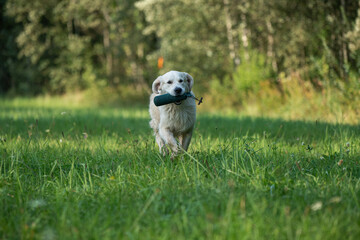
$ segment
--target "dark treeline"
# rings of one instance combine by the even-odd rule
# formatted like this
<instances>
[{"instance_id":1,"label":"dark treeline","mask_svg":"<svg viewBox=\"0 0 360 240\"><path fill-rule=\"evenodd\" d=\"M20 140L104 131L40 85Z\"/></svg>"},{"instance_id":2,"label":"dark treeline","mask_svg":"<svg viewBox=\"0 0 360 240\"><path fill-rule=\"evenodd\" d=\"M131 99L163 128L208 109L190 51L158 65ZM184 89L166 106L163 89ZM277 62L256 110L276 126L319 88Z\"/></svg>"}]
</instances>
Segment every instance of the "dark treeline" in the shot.
<instances>
[{"instance_id":1,"label":"dark treeline","mask_svg":"<svg viewBox=\"0 0 360 240\"><path fill-rule=\"evenodd\" d=\"M327 84L336 87L338 83L345 84L358 79L360 75L360 21L359 0L213 0L140 0L0 0L1 12L0 41L1 48L0 59L0 93L5 94L37 94L44 93L57 94L86 89L92 86L105 86L116 88L126 85L134 85L138 88L147 88L158 73L172 69L191 72L205 89L211 88L211 82L214 78L221 82L226 76L229 81L236 81L242 66L256 65L258 69L267 69L266 73L247 77L249 85L255 84L256 80L274 79L273 85L280 84L279 77L296 73L304 81L309 81L315 87L320 89ZM158 57L164 57L164 68L158 70ZM240 88L248 85L239 82Z\"/></svg>"}]
</instances>

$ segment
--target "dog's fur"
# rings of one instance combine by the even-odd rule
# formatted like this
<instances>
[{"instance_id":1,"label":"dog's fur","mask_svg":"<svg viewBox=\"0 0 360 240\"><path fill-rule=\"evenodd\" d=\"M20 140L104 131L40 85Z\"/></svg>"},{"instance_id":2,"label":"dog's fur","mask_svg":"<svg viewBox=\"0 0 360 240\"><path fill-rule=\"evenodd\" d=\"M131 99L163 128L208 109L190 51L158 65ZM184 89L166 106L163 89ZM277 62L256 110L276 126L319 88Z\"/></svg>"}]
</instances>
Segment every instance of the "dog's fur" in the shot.
<instances>
[{"instance_id":1,"label":"dog's fur","mask_svg":"<svg viewBox=\"0 0 360 240\"><path fill-rule=\"evenodd\" d=\"M165 145L169 146L172 151L172 157L176 156L180 149L187 151L190 143L196 118L196 104L194 99L189 97L182 101L180 105L172 103L157 107L153 102L155 96L168 93L174 96L181 95L187 92L191 92L194 95L191 91L194 81L192 77L188 73L175 71L171 71L161 76L160 76L153 82L152 87L153 94L150 97L150 105L149 110L151 118L150 125L154 132L160 153L164 155L168 152ZM178 138L179 142L175 139Z\"/></svg>"}]
</instances>

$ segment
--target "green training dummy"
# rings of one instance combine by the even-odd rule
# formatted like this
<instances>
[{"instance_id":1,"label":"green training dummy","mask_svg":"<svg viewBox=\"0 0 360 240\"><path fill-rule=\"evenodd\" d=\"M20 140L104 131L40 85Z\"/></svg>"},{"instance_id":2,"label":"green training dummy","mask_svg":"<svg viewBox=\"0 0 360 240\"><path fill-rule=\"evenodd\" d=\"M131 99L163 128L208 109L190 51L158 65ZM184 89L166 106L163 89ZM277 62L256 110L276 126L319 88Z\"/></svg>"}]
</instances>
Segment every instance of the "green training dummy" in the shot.
<instances>
[{"instance_id":1,"label":"green training dummy","mask_svg":"<svg viewBox=\"0 0 360 240\"><path fill-rule=\"evenodd\" d=\"M169 94L165 94L156 96L154 99L154 103L156 106L160 106L172 103L174 103L178 105L180 105L182 101L189 97L191 97L197 100L190 92L189 92L179 96L173 96ZM202 101L202 97L199 101L199 105Z\"/></svg>"}]
</instances>

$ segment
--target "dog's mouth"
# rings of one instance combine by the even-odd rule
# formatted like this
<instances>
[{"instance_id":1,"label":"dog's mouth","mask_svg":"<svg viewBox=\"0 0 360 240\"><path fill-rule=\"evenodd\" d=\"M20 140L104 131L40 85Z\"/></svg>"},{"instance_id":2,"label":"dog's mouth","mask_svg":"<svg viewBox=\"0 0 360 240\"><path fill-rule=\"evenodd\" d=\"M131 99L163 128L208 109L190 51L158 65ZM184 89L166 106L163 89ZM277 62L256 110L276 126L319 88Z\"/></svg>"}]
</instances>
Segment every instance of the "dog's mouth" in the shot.
<instances>
[{"instance_id":1,"label":"dog's mouth","mask_svg":"<svg viewBox=\"0 0 360 240\"><path fill-rule=\"evenodd\" d=\"M183 102L180 101L176 101L178 102L173 102L177 105L179 105Z\"/></svg>"}]
</instances>

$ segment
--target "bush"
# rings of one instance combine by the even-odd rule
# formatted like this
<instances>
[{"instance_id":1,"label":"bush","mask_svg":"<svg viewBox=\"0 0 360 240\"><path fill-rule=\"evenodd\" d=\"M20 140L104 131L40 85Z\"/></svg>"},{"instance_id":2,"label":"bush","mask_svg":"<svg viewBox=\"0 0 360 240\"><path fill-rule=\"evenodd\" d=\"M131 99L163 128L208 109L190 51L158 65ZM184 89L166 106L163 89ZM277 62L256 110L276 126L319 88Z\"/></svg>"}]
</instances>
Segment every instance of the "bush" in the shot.
<instances>
[{"instance_id":1,"label":"bush","mask_svg":"<svg viewBox=\"0 0 360 240\"><path fill-rule=\"evenodd\" d=\"M238 108L243 105L243 102L247 100L249 93L253 94L259 92L261 88L261 83L271 78L271 73L270 69L266 66L265 59L263 55L256 52L257 51L253 51L248 60L243 57L243 61L236 69L233 73L225 76L221 79L215 77L210 83L209 92L206 97L211 104L209 105L216 107L233 107ZM224 98L226 98L226 102L224 102Z\"/></svg>"}]
</instances>

